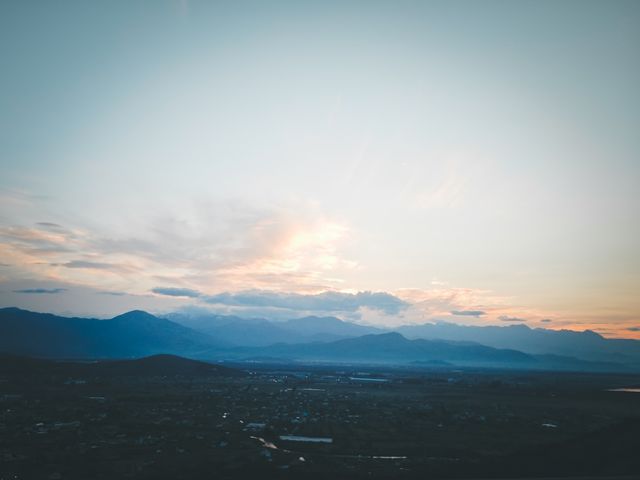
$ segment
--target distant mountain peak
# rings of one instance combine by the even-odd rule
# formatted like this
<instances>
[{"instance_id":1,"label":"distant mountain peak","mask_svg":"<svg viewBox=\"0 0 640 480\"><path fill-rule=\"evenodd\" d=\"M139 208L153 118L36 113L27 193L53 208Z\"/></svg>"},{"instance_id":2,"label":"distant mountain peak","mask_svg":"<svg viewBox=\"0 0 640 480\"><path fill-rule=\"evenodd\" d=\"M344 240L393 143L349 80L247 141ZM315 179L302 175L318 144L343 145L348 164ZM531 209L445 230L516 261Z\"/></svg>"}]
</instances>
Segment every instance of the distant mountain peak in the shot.
<instances>
[{"instance_id":1,"label":"distant mountain peak","mask_svg":"<svg viewBox=\"0 0 640 480\"><path fill-rule=\"evenodd\" d=\"M159 318L145 311L141 310L134 310L127 312L112 318L112 320L159 320Z\"/></svg>"},{"instance_id":2,"label":"distant mountain peak","mask_svg":"<svg viewBox=\"0 0 640 480\"><path fill-rule=\"evenodd\" d=\"M604 338L603 336L593 330L587 329L588 330L584 330L582 333L589 336L600 338Z\"/></svg>"},{"instance_id":3,"label":"distant mountain peak","mask_svg":"<svg viewBox=\"0 0 640 480\"><path fill-rule=\"evenodd\" d=\"M531 329L528 325L520 323L520 324L507 325L506 328L509 328L513 330L531 330ZM501 327L504 328L506 327Z\"/></svg>"},{"instance_id":4,"label":"distant mountain peak","mask_svg":"<svg viewBox=\"0 0 640 480\"><path fill-rule=\"evenodd\" d=\"M378 333L364 335L360 337L356 337L349 339L344 340L344 342L351 341L355 341L381 344L388 345L394 345L410 343L412 342L406 338L401 334L397 332Z\"/></svg>"},{"instance_id":5,"label":"distant mountain peak","mask_svg":"<svg viewBox=\"0 0 640 480\"><path fill-rule=\"evenodd\" d=\"M396 339L407 340L403 335L398 332L393 331L391 332L384 333L378 334L373 334L370 336L376 336L380 338L392 339Z\"/></svg>"}]
</instances>

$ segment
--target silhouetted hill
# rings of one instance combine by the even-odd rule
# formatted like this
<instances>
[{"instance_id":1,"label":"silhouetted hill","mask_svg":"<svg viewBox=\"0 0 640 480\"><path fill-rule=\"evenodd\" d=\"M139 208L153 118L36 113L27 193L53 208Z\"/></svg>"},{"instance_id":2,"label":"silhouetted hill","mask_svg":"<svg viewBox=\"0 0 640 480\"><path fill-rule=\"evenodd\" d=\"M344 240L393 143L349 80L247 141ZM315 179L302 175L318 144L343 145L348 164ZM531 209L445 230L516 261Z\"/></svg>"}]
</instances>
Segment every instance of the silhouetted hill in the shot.
<instances>
[{"instance_id":1,"label":"silhouetted hill","mask_svg":"<svg viewBox=\"0 0 640 480\"><path fill-rule=\"evenodd\" d=\"M512 349L498 349L470 342L456 342L418 339L410 340L395 332L367 335L330 342L319 342L303 344L279 344L261 348L247 348L224 352L228 359L232 356L245 359L267 357L299 361L375 363L427 365L450 365L478 367L549 370L600 371L625 371L626 367L620 364L601 362L589 362L571 357L555 355L531 355Z\"/></svg>"},{"instance_id":2,"label":"silhouetted hill","mask_svg":"<svg viewBox=\"0 0 640 480\"><path fill-rule=\"evenodd\" d=\"M140 377L161 376L170 377L181 376L186 377L221 376L242 376L246 373L235 369L167 354L160 354L131 360L106 360L90 362L59 361L9 355L0 355L0 374L11 376L54 375L60 376L103 377L115 376L122 377Z\"/></svg>"},{"instance_id":3,"label":"silhouetted hill","mask_svg":"<svg viewBox=\"0 0 640 480\"><path fill-rule=\"evenodd\" d=\"M259 349L261 355L268 355L276 357L286 357L298 360L319 361L340 361L381 363L438 362L450 362L460 364L507 365L519 365L536 364L536 359L528 355L512 350L501 350L474 344L457 344L443 341L409 340L396 332L381 334L372 334L325 343L315 343L296 345L281 344Z\"/></svg>"},{"instance_id":4,"label":"silhouetted hill","mask_svg":"<svg viewBox=\"0 0 640 480\"><path fill-rule=\"evenodd\" d=\"M240 376L245 374L238 370L222 366L186 358L174 355L161 354L151 356L138 359L130 360L102 361L96 364L96 372L107 375L130 376Z\"/></svg>"},{"instance_id":5,"label":"silhouetted hill","mask_svg":"<svg viewBox=\"0 0 640 480\"><path fill-rule=\"evenodd\" d=\"M161 353L169 353L190 356L199 356L211 349L224 346L222 342L216 340L206 335L170 321L156 317L143 311L132 311L109 320L59 317L54 315L31 312L14 308L0 309L0 352L38 357L59 358L124 358L141 357Z\"/></svg>"}]
</instances>

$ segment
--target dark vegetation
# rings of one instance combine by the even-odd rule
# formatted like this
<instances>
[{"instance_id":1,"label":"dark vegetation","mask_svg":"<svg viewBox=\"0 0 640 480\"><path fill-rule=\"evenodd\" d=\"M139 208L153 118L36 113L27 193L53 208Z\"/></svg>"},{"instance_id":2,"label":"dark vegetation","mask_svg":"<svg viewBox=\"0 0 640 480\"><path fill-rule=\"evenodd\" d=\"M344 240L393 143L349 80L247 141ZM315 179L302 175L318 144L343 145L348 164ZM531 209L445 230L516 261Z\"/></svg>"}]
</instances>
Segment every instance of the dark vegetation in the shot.
<instances>
[{"instance_id":1,"label":"dark vegetation","mask_svg":"<svg viewBox=\"0 0 640 480\"><path fill-rule=\"evenodd\" d=\"M41 375L46 378L66 378L70 376L80 376L84 378L98 378L123 377L142 378L158 376L166 377L179 376L198 377L219 376L242 376L247 375L242 371L219 365L207 363L167 354L158 354L153 356L132 360L112 360L79 362L75 361L54 361L9 355L0 355L0 374L6 375L10 378L19 378L22 374L26 380Z\"/></svg>"}]
</instances>

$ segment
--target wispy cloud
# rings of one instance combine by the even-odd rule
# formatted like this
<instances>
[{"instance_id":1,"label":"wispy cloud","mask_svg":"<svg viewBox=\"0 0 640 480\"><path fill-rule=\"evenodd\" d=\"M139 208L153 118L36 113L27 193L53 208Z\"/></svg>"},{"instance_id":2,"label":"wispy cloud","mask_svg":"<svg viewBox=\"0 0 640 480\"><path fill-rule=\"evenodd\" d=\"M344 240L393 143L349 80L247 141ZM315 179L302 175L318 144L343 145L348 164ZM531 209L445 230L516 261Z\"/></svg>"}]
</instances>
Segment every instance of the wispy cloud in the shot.
<instances>
[{"instance_id":1,"label":"wispy cloud","mask_svg":"<svg viewBox=\"0 0 640 480\"><path fill-rule=\"evenodd\" d=\"M14 293L27 294L55 294L62 293L68 290L64 288L55 288L51 289L39 288L28 288L30 289L25 289L13 290Z\"/></svg>"},{"instance_id":2,"label":"wispy cloud","mask_svg":"<svg viewBox=\"0 0 640 480\"><path fill-rule=\"evenodd\" d=\"M527 320L522 318L516 317L512 317L504 315L502 315L498 317L499 320L505 322L526 322Z\"/></svg>"},{"instance_id":3,"label":"wispy cloud","mask_svg":"<svg viewBox=\"0 0 640 480\"><path fill-rule=\"evenodd\" d=\"M258 307L270 307L302 311L345 312L354 312L363 307L384 312L388 314L396 314L409 306L406 302L386 292L359 292L354 294L337 292L327 292L311 295L262 291L248 291L236 293L225 293L204 297L205 302L211 304Z\"/></svg>"},{"instance_id":4,"label":"wispy cloud","mask_svg":"<svg viewBox=\"0 0 640 480\"><path fill-rule=\"evenodd\" d=\"M0 225L0 254L18 268L16 274L26 278L68 281L101 289L113 289L141 294L155 288L159 279L195 290L211 292L244 290L248 287L271 290L302 292L319 292L340 287L342 273L355 267L355 263L343 258L339 246L351 233L346 225L331 220L312 208L284 207L256 208L237 202L201 202L193 205L189 211L170 211L154 216L119 235L99 228L79 225L70 227L54 221L38 222L27 225Z\"/></svg>"},{"instance_id":5,"label":"wispy cloud","mask_svg":"<svg viewBox=\"0 0 640 480\"><path fill-rule=\"evenodd\" d=\"M60 304L66 302L76 287L88 287L94 300L97 292L103 295L102 304L133 306L137 301L146 305L201 305L219 312L249 315L267 315L279 318L311 314L328 314L369 324L390 325L436 321L445 318L458 323L496 324L502 322L529 322L533 325L549 324L558 312L519 307L516 300L485 290L455 287L440 279L423 288L354 293L353 284L344 280L359 274L360 266L347 255L358 234L347 224L325 215L314 207L276 206L257 208L238 202L207 202L157 215L142 216L145 220L120 231L108 226L81 224L68 224L48 215L41 221L42 216L25 216L24 223L20 223L21 215L12 214L15 223L2 225L8 217L0 218L0 257L3 261L1 281L21 281L20 285L5 290L5 295L17 294L60 293L67 290L56 286L69 286L68 294L58 296ZM573 328L580 325L595 325L594 321L564 316L554 320L553 328ZM620 319L619 331L631 337L634 319ZM6 301L35 304L37 295L15 295ZM52 302L54 298L41 295L42 301ZM48 288L29 288L34 283Z\"/></svg>"},{"instance_id":6,"label":"wispy cloud","mask_svg":"<svg viewBox=\"0 0 640 480\"><path fill-rule=\"evenodd\" d=\"M462 316L479 317L485 315L486 312L479 310L452 310L450 313L451 315Z\"/></svg>"},{"instance_id":7,"label":"wispy cloud","mask_svg":"<svg viewBox=\"0 0 640 480\"><path fill-rule=\"evenodd\" d=\"M71 251L67 234L65 233L20 226L5 226L0 228L0 241L11 248L24 253L40 257L53 255Z\"/></svg>"},{"instance_id":8,"label":"wispy cloud","mask_svg":"<svg viewBox=\"0 0 640 480\"><path fill-rule=\"evenodd\" d=\"M450 208L459 206L464 200L466 188L472 173L469 170L469 157L476 160L471 164L479 164L480 160L476 158L476 154L472 152L445 152L443 156L440 166L441 171L431 172L426 182L419 185L418 191L415 197L415 204L420 208L430 209L437 208Z\"/></svg>"},{"instance_id":9,"label":"wispy cloud","mask_svg":"<svg viewBox=\"0 0 640 480\"><path fill-rule=\"evenodd\" d=\"M54 266L59 265L67 268L82 269L112 270L120 270L123 268L121 266L109 263L88 261L80 260L75 260L60 264L53 264Z\"/></svg>"},{"instance_id":10,"label":"wispy cloud","mask_svg":"<svg viewBox=\"0 0 640 480\"><path fill-rule=\"evenodd\" d=\"M201 296L200 292L196 290L185 288L159 287L157 287L150 290L155 294L168 296L179 297L197 298Z\"/></svg>"},{"instance_id":11,"label":"wispy cloud","mask_svg":"<svg viewBox=\"0 0 640 480\"><path fill-rule=\"evenodd\" d=\"M54 230L58 230L59 231L64 230L63 226L57 223L51 222L36 222L37 227L42 227L46 229Z\"/></svg>"}]
</instances>

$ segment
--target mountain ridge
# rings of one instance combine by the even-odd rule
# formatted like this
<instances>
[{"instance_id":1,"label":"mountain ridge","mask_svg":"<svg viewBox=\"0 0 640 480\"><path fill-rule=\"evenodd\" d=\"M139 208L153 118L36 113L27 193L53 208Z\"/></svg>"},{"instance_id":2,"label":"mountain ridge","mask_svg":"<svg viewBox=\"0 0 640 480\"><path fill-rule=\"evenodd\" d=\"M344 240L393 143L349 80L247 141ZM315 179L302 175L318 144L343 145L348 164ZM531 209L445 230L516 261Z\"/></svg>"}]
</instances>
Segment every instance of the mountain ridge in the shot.
<instances>
[{"instance_id":1,"label":"mountain ridge","mask_svg":"<svg viewBox=\"0 0 640 480\"><path fill-rule=\"evenodd\" d=\"M12 308L0 309L0 352L47 358L137 358L157 354L171 354L200 359L245 360L252 358L281 358L298 361L409 363L450 363L454 365L505 368L569 369L606 371L640 369L640 362L633 362L633 356L617 355L626 362L613 361L608 353L586 359L556 350L533 353L510 347L504 332L535 332L527 327L471 327L454 326L448 330L464 332L462 339L432 338L412 338L400 328L396 330L384 330L357 325L332 317L305 317L286 322L272 322L262 319L239 320L235 317L216 317L210 335L141 310L133 310L106 320L62 317ZM579 338L600 346L608 341L596 333L559 332L560 338ZM504 345L487 345L469 332L488 334L496 329L504 335L493 342ZM432 328L432 324L414 326L414 336ZM273 328L285 337L285 341L274 341ZM238 343L234 345L225 337L231 330ZM552 331L544 330L544 335L553 335ZM362 335L356 333L373 331Z\"/></svg>"},{"instance_id":2,"label":"mountain ridge","mask_svg":"<svg viewBox=\"0 0 640 480\"><path fill-rule=\"evenodd\" d=\"M445 322L427 323L416 325L407 325L386 329L357 324L333 317L305 317L284 321L273 321L265 319L244 319L239 317L201 314L189 319L189 315L176 314L173 320L236 345L262 347L277 343L310 343L316 341L328 342L370 333L398 332L410 339L425 339L475 343L497 348L518 350L533 355L558 355L575 357L584 361L610 362L640 365L640 340L606 338L591 330L580 331L533 328L523 324L494 326L461 325Z\"/></svg>"},{"instance_id":3,"label":"mountain ridge","mask_svg":"<svg viewBox=\"0 0 640 480\"><path fill-rule=\"evenodd\" d=\"M45 313L32 312L11 307L0 309L0 352L48 358L126 358L141 357L160 353L197 355L213 348L220 348L229 346L206 335L170 321L152 315L146 312L134 310L107 320L75 317L63 317Z\"/></svg>"}]
</instances>

